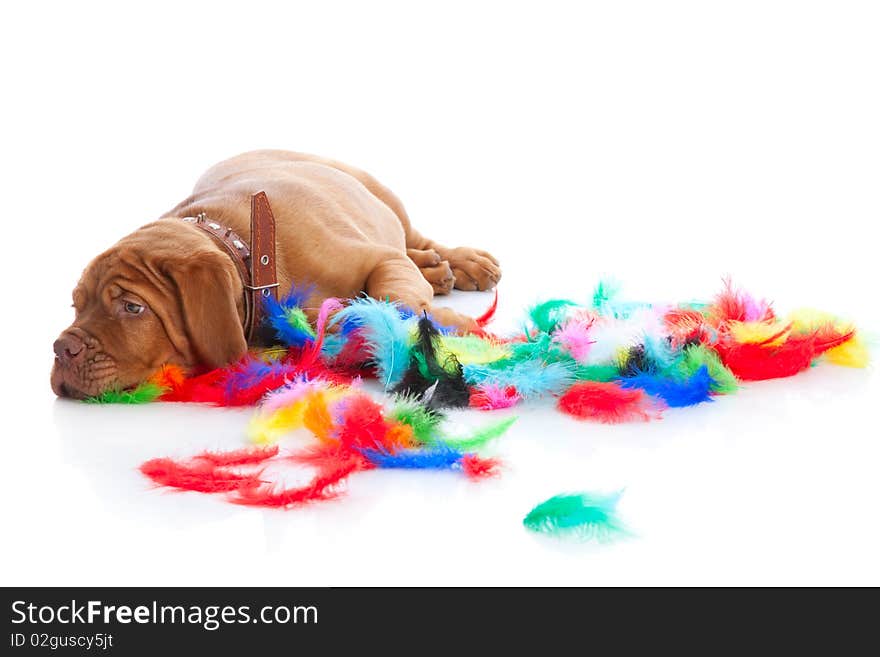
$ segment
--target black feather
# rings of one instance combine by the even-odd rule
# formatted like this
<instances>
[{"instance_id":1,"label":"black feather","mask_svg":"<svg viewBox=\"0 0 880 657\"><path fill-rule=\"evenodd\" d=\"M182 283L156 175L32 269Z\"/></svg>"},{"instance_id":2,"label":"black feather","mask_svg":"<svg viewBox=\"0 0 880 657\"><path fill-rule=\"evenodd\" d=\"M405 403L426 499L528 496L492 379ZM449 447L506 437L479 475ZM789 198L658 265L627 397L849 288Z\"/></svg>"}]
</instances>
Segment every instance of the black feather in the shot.
<instances>
[{"instance_id":1,"label":"black feather","mask_svg":"<svg viewBox=\"0 0 880 657\"><path fill-rule=\"evenodd\" d=\"M425 313L418 321L418 339L411 352L410 364L401 381L394 389L395 393L408 395L418 398L428 409L453 408L468 407L470 393L467 383L465 382L461 365L455 356L451 354L445 355L442 365L438 356L440 333Z\"/></svg>"},{"instance_id":2,"label":"black feather","mask_svg":"<svg viewBox=\"0 0 880 657\"><path fill-rule=\"evenodd\" d=\"M626 358L620 366L620 370L621 376L628 377L636 376L640 374L653 372L654 368L646 352L644 345L640 344L630 348L626 354Z\"/></svg>"}]
</instances>

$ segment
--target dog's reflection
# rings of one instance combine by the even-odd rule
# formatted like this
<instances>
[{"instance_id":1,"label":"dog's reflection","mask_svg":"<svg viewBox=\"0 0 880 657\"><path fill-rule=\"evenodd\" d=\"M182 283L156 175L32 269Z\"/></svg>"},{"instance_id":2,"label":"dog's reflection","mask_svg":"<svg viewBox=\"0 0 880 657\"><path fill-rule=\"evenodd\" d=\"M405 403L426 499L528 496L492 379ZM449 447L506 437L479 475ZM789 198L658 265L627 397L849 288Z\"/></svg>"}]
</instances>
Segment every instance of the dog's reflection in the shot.
<instances>
[{"instance_id":1,"label":"dog's reflection","mask_svg":"<svg viewBox=\"0 0 880 657\"><path fill-rule=\"evenodd\" d=\"M58 398L53 405L53 419L61 445L60 451L66 463L82 471L94 487L98 499L111 510L128 515L134 513L153 516L167 524L189 524L197 519L206 520L215 519L236 509L205 496L155 490L137 469L146 460L159 456L181 457L207 449L224 449L240 447L248 412L243 410L216 409L189 405L168 404L110 405L91 404Z\"/></svg>"}]
</instances>

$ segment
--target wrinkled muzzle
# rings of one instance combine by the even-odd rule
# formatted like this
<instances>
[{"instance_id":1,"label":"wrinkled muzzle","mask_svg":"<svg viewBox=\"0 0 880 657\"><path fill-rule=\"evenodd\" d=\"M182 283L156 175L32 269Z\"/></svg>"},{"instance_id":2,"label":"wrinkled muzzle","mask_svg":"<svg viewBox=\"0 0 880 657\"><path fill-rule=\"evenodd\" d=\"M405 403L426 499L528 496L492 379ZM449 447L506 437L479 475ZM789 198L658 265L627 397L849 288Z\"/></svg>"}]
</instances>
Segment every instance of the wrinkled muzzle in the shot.
<instances>
[{"instance_id":1,"label":"wrinkled muzzle","mask_svg":"<svg viewBox=\"0 0 880 657\"><path fill-rule=\"evenodd\" d=\"M55 394L61 397L80 399L96 395L114 386L117 382L118 371L115 360L101 348L100 341L78 327L72 327L62 332L54 344L55 359L51 375L51 386Z\"/></svg>"}]
</instances>

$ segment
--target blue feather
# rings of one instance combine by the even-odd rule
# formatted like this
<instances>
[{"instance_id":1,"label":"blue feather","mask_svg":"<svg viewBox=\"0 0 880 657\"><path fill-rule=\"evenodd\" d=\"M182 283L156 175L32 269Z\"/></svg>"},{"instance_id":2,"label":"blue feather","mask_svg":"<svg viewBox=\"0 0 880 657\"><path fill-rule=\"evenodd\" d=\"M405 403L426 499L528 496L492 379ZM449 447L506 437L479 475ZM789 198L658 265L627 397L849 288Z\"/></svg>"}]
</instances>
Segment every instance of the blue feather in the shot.
<instances>
[{"instance_id":1,"label":"blue feather","mask_svg":"<svg viewBox=\"0 0 880 657\"><path fill-rule=\"evenodd\" d=\"M408 322L402 318L397 306L393 303L377 301L367 297L354 300L346 307L335 315L331 323L340 323L343 335L355 328L360 330L366 343L370 358L376 366L381 381L387 389L400 381L409 366L410 354L411 333Z\"/></svg>"},{"instance_id":2,"label":"blue feather","mask_svg":"<svg viewBox=\"0 0 880 657\"><path fill-rule=\"evenodd\" d=\"M235 391L248 389L257 385L264 379L273 374L288 371L292 373L296 370L293 366L276 361L266 362L258 358L249 357L247 361L230 373L226 379L225 386L227 396L233 395Z\"/></svg>"},{"instance_id":3,"label":"blue feather","mask_svg":"<svg viewBox=\"0 0 880 657\"><path fill-rule=\"evenodd\" d=\"M288 311L295 308L301 309L312 292L313 286L299 288L292 286L289 292L281 300L277 300L270 296L262 298L265 316L264 322L268 323L274 330L277 338L283 345L301 347L314 341L314 334L292 325L288 319Z\"/></svg>"},{"instance_id":4,"label":"blue feather","mask_svg":"<svg viewBox=\"0 0 880 657\"><path fill-rule=\"evenodd\" d=\"M324 357L332 359L339 355L346 343L346 341L344 337L338 333L325 333L322 349L322 354Z\"/></svg>"},{"instance_id":5,"label":"blue feather","mask_svg":"<svg viewBox=\"0 0 880 657\"><path fill-rule=\"evenodd\" d=\"M410 319L416 316L416 312L408 306L402 305L397 305L397 309L399 314L401 318L405 320Z\"/></svg>"},{"instance_id":6,"label":"blue feather","mask_svg":"<svg viewBox=\"0 0 880 657\"><path fill-rule=\"evenodd\" d=\"M703 402L712 401L711 390L714 381L709 374L708 369L704 364L690 376L684 379L673 378L649 373L642 373L618 380L622 387L629 388L640 388L650 395L661 398L670 407L681 407L694 405Z\"/></svg>"},{"instance_id":7,"label":"blue feather","mask_svg":"<svg viewBox=\"0 0 880 657\"><path fill-rule=\"evenodd\" d=\"M284 315L269 315L267 319L274 330L277 338L281 343L287 346L301 347L314 341L313 335L297 327L292 326Z\"/></svg>"},{"instance_id":8,"label":"blue feather","mask_svg":"<svg viewBox=\"0 0 880 657\"><path fill-rule=\"evenodd\" d=\"M371 450L367 449L361 450L365 457L375 466L381 468L430 469L452 469L461 461L463 454L457 450L444 446L438 446L430 449L412 450L403 450L393 454L382 450Z\"/></svg>"},{"instance_id":9,"label":"blue feather","mask_svg":"<svg viewBox=\"0 0 880 657\"><path fill-rule=\"evenodd\" d=\"M485 384L493 384L501 387L514 386L521 397L528 398L562 393L575 381L575 375L571 366L565 362L556 362L546 363L532 359L507 366L502 369L484 365L470 364L464 365L464 375L467 382L472 385Z\"/></svg>"},{"instance_id":10,"label":"blue feather","mask_svg":"<svg viewBox=\"0 0 880 657\"><path fill-rule=\"evenodd\" d=\"M294 284L286 295L281 299L277 300L272 297L262 297L265 311L269 314L283 314L285 309L297 307L302 307L313 292L314 286L308 286L298 287Z\"/></svg>"}]
</instances>

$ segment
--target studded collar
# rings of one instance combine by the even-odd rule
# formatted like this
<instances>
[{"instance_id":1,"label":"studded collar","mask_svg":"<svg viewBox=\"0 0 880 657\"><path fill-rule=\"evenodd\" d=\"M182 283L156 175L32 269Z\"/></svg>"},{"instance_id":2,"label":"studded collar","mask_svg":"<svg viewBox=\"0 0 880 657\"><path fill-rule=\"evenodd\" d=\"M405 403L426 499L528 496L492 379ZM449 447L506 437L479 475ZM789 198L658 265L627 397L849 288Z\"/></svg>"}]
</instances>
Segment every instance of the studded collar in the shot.
<instances>
[{"instance_id":1,"label":"studded collar","mask_svg":"<svg viewBox=\"0 0 880 657\"><path fill-rule=\"evenodd\" d=\"M184 222L189 223L207 233L233 260L242 282L244 290L244 314L243 327L246 339L251 344L268 341L267 328L263 322L263 307L262 298L272 297L276 299L278 286L275 262L275 220L265 194L260 192L251 197L251 233L252 241L250 245L230 228L208 218L205 213L180 218Z\"/></svg>"}]
</instances>

